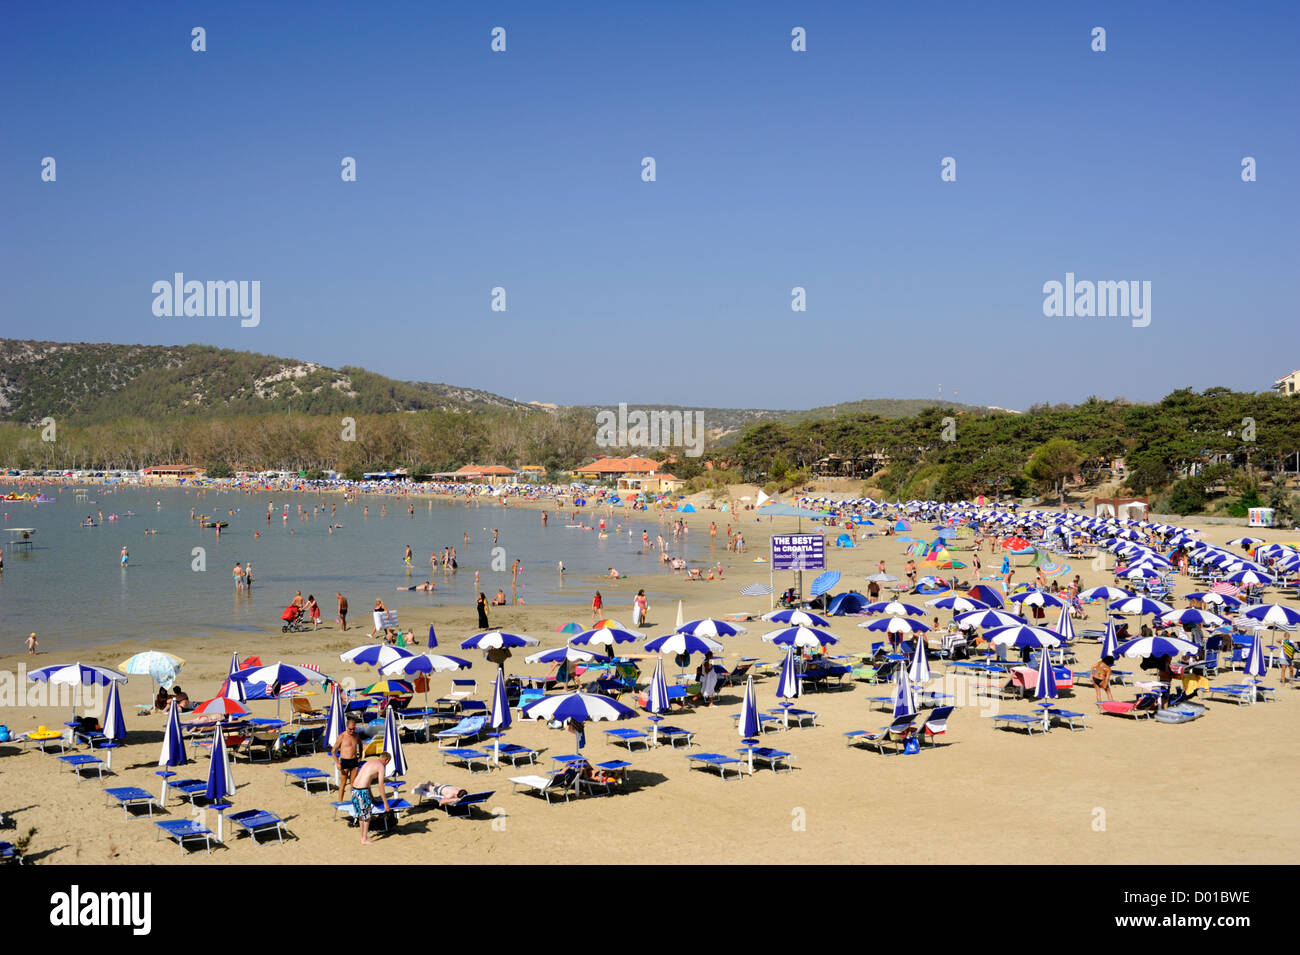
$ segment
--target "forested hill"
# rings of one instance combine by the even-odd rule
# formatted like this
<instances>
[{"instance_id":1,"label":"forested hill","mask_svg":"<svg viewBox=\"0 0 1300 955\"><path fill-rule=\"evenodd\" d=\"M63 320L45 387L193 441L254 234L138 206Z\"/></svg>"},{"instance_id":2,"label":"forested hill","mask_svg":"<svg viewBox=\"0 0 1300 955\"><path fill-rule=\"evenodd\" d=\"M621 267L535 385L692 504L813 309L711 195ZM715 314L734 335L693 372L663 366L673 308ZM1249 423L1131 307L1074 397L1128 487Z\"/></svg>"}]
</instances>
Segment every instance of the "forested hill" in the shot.
<instances>
[{"instance_id":1,"label":"forested hill","mask_svg":"<svg viewBox=\"0 0 1300 955\"><path fill-rule=\"evenodd\" d=\"M533 409L489 392L443 384L398 381L358 368L333 369L310 362L205 346L154 346L47 342L0 339L0 420L31 423L45 417L87 423L125 417L156 418L181 415L236 415L288 412L316 415L430 410L467 411L509 408Z\"/></svg>"}]
</instances>

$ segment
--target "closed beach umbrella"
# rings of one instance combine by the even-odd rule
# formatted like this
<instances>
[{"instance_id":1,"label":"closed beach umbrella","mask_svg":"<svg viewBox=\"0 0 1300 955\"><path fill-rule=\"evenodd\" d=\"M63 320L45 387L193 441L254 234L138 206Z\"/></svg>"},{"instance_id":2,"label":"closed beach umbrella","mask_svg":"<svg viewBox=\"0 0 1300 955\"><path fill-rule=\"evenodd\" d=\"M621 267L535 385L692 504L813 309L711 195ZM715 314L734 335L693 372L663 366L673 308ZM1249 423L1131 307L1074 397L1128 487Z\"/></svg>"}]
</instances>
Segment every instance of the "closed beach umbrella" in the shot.
<instances>
[{"instance_id":1,"label":"closed beach umbrella","mask_svg":"<svg viewBox=\"0 0 1300 955\"><path fill-rule=\"evenodd\" d=\"M802 681L799 675L793 646L788 648L785 659L783 663L776 691L776 696L785 699L796 699L802 695Z\"/></svg>"},{"instance_id":2,"label":"closed beach umbrella","mask_svg":"<svg viewBox=\"0 0 1300 955\"><path fill-rule=\"evenodd\" d=\"M893 713L896 719L915 714L917 710L908 669L900 666L897 671Z\"/></svg>"},{"instance_id":3,"label":"closed beach umbrella","mask_svg":"<svg viewBox=\"0 0 1300 955\"><path fill-rule=\"evenodd\" d=\"M332 749L335 744L346 729L346 708L343 703L341 686L336 682L332 682L330 692L330 704L327 711L324 734L325 748L327 752ZM334 779L336 788L339 784L339 770L336 762L335 766Z\"/></svg>"},{"instance_id":4,"label":"closed beach umbrella","mask_svg":"<svg viewBox=\"0 0 1300 955\"><path fill-rule=\"evenodd\" d=\"M1113 621L1108 621L1106 625L1101 644L1101 649L1100 654L1101 658L1111 657L1113 659L1118 658L1117 647L1118 643L1116 631Z\"/></svg>"},{"instance_id":5,"label":"closed beach umbrella","mask_svg":"<svg viewBox=\"0 0 1300 955\"><path fill-rule=\"evenodd\" d=\"M1073 641L1076 636L1068 606L1062 606L1061 612L1056 631L1062 638L1063 642L1068 643Z\"/></svg>"},{"instance_id":6,"label":"closed beach umbrella","mask_svg":"<svg viewBox=\"0 0 1300 955\"><path fill-rule=\"evenodd\" d=\"M915 650L909 669L909 677L912 683L919 685L923 685L931 680L931 673L928 663L928 655L925 641L923 637L918 636L915 641Z\"/></svg>"},{"instance_id":7,"label":"closed beach umbrella","mask_svg":"<svg viewBox=\"0 0 1300 955\"><path fill-rule=\"evenodd\" d=\"M117 681L112 681L109 686L109 692L105 707L102 732L107 741L115 743L125 739L127 734L122 713ZM106 769L112 770L112 747L107 747Z\"/></svg>"},{"instance_id":8,"label":"closed beach umbrella","mask_svg":"<svg viewBox=\"0 0 1300 955\"><path fill-rule=\"evenodd\" d=\"M512 720L506 689L504 669L498 668L494 684L490 712L490 725L496 732L502 732L511 726ZM499 736L494 741L494 762L499 763Z\"/></svg>"},{"instance_id":9,"label":"closed beach umbrella","mask_svg":"<svg viewBox=\"0 0 1300 955\"><path fill-rule=\"evenodd\" d=\"M756 742L760 731L760 722L757 707L752 675L748 677L739 718L737 722L739 736L743 742ZM752 757L752 749L749 753L749 765L751 776L753 772Z\"/></svg>"},{"instance_id":10,"label":"closed beach umbrella","mask_svg":"<svg viewBox=\"0 0 1300 955\"><path fill-rule=\"evenodd\" d=\"M1035 693L1035 699L1057 699L1058 691L1049 651L1045 649L1040 654L1039 665Z\"/></svg>"},{"instance_id":11,"label":"closed beach umbrella","mask_svg":"<svg viewBox=\"0 0 1300 955\"><path fill-rule=\"evenodd\" d=\"M218 726L214 731L205 796L211 806L222 803L234 794L236 788L228 758L223 730ZM218 823L217 842L224 842L224 804L218 807Z\"/></svg>"},{"instance_id":12,"label":"closed beach umbrella","mask_svg":"<svg viewBox=\"0 0 1300 955\"><path fill-rule=\"evenodd\" d=\"M1268 662L1265 657L1264 649L1259 630L1256 630L1252 636L1251 642L1245 660L1245 676L1263 679L1267 673Z\"/></svg>"},{"instance_id":13,"label":"closed beach umbrella","mask_svg":"<svg viewBox=\"0 0 1300 955\"><path fill-rule=\"evenodd\" d=\"M167 720L158 765L166 770L174 766L186 765L189 761L185 751L185 746L179 718L179 710L176 702L174 698L168 703ZM166 776L163 776L159 802L165 807L166 797Z\"/></svg>"},{"instance_id":14,"label":"closed beach umbrella","mask_svg":"<svg viewBox=\"0 0 1300 955\"><path fill-rule=\"evenodd\" d=\"M407 768L399 730L396 723L395 710L390 706L385 708L384 742L383 751L392 756L385 769L384 778L398 778L404 776Z\"/></svg>"},{"instance_id":15,"label":"closed beach umbrella","mask_svg":"<svg viewBox=\"0 0 1300 955\"><path fill-rule=\"evenodd\" d=\"M646 709L652 714L660 714L669 711L669 700L662 658L658 658L647 691ZM657 746L657 732L658 720L652 720L652 743Z\"/></svg>"},{"instance_id":16,"label":"closed beach umbrella","mask_svg":"<svg viewBox=\"0 0 1300 955\"><path fill-rule=\"evenodd\" d=\"M767 622L783 623L792 626L819 627L829 627L831 622L819 615L807 611L794 609L782 609L762 615L761 619Z\"/></svg>"},{"instance_id":17,"label":"closed beach umbrella","mask_svg":"<svg viewBox=\"0 0 1300 955\"><path fill-rule=\"evenodd\" d=\"M677 612L675 620L675 629L680 630L682 629L684 621L684 611L683 602L679 599L677 607Z\"/></svg>"}]
</instances>

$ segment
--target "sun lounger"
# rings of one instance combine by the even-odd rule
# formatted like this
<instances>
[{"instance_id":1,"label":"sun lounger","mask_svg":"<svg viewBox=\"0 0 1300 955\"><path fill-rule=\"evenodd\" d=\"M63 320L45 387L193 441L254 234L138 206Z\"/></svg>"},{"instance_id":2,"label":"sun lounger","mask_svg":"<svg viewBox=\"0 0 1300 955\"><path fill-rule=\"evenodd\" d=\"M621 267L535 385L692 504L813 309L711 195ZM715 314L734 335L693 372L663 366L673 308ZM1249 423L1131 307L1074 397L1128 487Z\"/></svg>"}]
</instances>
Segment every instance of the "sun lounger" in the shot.
<instances>
[{"instance_id":1,"label":"sun lounger","mask_svg":"<svg viewBox=\"0 0 1300 955\"><path fill-rule=\"evenodd\" d=\"M211 854L211 844L213 840L213 833L198 822L193 820L168 820L154 822L160 837L165 834L169 839L174 839L180 847L182 856L186 854L185 845L187 841L203 841L207 853Z\"/></svg>"},{"instance_id":2,"label":"sun lounger","mask_svg":"<svg viewBox=\"0 0 1300 955\"><path fill-rule=\"evenodd\" d=\"M773 772L780 772L783 763L786 772L793 772L792 760L795 758L792 754L769 747L753 747L752 749L742 748L736 751L743 757L752 756L753 760L766 762Z\"/></svg>"},{"instance_id":3,"label":"sun lounger","mask_svg":"<svg viewBox=\"0 0 1300 955\"><path fill-rule=\"evenodd\" d=\"M192 806L196 797L206 794L207 785L205 780L194 779L170 780L165 781L166 789L179 793L183 799L188 799Z\"/></svg>"},{"instance_id":4,"label":"sun lounger","mask_svg":"<svg viewBox=\"0 0 1300 955\"><path fill-rule=\"evenodd\" d=\"M783 729L783 725L778 718L765 714L756 714L760 733L770 731L779 731ZM741 714L734 714L732 719L738 721Z\"/></svg>"},{"instance_id":5,"label":"sun lounger","mask_svg":"<svg viewBox=\"0 0 1300 955\"><path fill-rule=\"evenodd\" d=\"M688 747L694 743L695 733L675 726L658 727L657 734L658 738L662 740L666 739L673 748L676 748L679 741L684 743Z\"/></svg>"},{"instance_id":6,"label":"sun lounger","mask_svg":"<svg viewBox=\"0 0 1300 955\"><path fill-rule=\"evenodd\" d=\"M0 863L22 865L23 861L22 855L17 848L12 843L6 842L0 842Z\"/></svg>"},{"instance_id":7,"label":"sun lounger","mask_svg":"<svg viewBox=\"0 0 1300 955\"><path fill-rule=\"evenodd\" d=\"M482 751L470 748L450 748L442 750L442 764L446 765L449 759L457 763L462 763L469 772L475 773L474 764L481 763L484 767L483 772L489 772L493 769L494 763L491 751Z\"/></svg>"},{"instance_id":8,"label":"sun lounger","mask_svg":"<svg viewBox=\"0 0 1300 955\"><path fill-rule=\"evenodd\" d=\"M308 701L301 697L292 697L291 702L291 717L293 721L301 723L322 722L327 718L325 713L318 709L312 707Z\"/></svg>"},{"instance_id":9,"label":"sun lounger","mask_svg":"<svg viewBox=\"0 0 1300 955\"><path fill-rule=\"evenodd\" d=\"M875 733L864 730L851 731L843 734L846 739L846 745L851 747L860 743L874 745L883 756L884 752L883 746L886 742L894 742L900 744L897 749L901 750L901 745L914 730L913 724L917 716L913 715L898 718L891 724Z\"/></svg>"},{"instance_id":10,"label":"sun lounger","mask_svg":"<svg viewBox=\"0 0 1300 955\"><path fill-rule=\"evenodd\" d=\"M282 735L281 739L284 749L296 756L305 750L311 753L315 753L324 741L325 728L323 725L303 728L291 733Z\"/></svg>"},{"instance_id":11,"label":"sun lounger","mask_svg":"<svg viewBox=\"0 0 1300 955\"><path fill-rule=\"evenodd\" d=\"M460 720L453 728L433 734L438 741L438 746L445 749L458 747L463 741L472 741L477 739L483 731L487 718L483 716L471 716Z\"/></svg>"},{"instance_id":12,"label":"sun lounger","mask_svg":"<svg viewBox=\"0 0 1300 955\"><path fill-rule=\"evenodd\" d=\"M1246 684L1234 684L1230 685L1212 686L1208 689L1208 694L1211 699L1227 699L1235 701L1239 705L1247 705L1252 704L1257 700L1251 686Z\"/></svg>"},{"instance_id":13,"label":"sun lounger","mask_svg":"<svg viewBox=\"0 0 1300 955\"><path fill-rule=\"evenodd\" d=\"M382 808L382 802L375 802L375 810L371 820L372 825L376 826L382 831L388 830L390 814L394 821L394 825L399 822L402 814L414 808L410 802L400 797L390 797L388 801L388 812L384 812ZM350 800L332 802L331 805L335 812L335 819L341 813L351 819L355 819L355 810Z\"/></svg>"},{"instance_id":14,"label":"sun lounger","mask_svg":"<svg viewBox=\"0 0 1300 955\"><path fill-rule=\"evenodd\" d=\"M816 725L817 712L791 707L779 706L768 711L769 715L782 721L784 725L788 725L788 721L793 722L800 727Z\"/></svg>"},{"instance_id":15,"label":"sun lounger","mask_svg":"<svg viewBox=\"0 0 1300 955\"><path fill-rule=\"evenodd\" d=\"M324 783L326 794L330 791L332 783L330 774L318 769L302 767L300 768L288 768L281 770L286 778L286 786L295 781L300 782L307 793L311 794L311 784L316 783Z\"/></svg>"},{"instance_id":16,"label":"sun lounger","mask_svg":"<svg viewBox=\"0 0 1300 955\"><path fill-rule=\"evenodd\" d=\"M607 741L617 744L622 743L631 751L638 742L648 750L650 746L650 738L648 734L639 730L628 728L617 728L604 731Z\"/></svg>"},{"instance_id":17,"label":"sun lounger","mask_svg":"<svg viewBox=\"0 0 1300 955\"><path fill-rule=\"evenodd\" d=\"M533 775L518 777L513 777L509 779L513 786L513 791L539 795L545 798L548 805L552 803L552 796L563 796L565 803L574 789L578 771L571 769L567 769L550 776Z\"/></svg>"},{"instance_id":18,"label":"sun lounger","mask_svg":"<svg viewBox=\"0 0 1300 955\"><path fill-rule=\"evenodd\" d=\"M151 793L139 787L119 787L117 788L108 788L104 790L111 800L115 800L123 809L125 819L136 818L130 812L130 807L135 805L144 804L149 808L148 816L152 819L152 809L158 798Z\"/></svg>"},{"instance_id":19,"label":"sun lounger","mask_svg":"<svg viewBox=\"0 0 1300 955\"><path fill-rule=\"evenodd\" d=\"M1064 723L1071 732L1085 730L1089 728L1086 721L1086 714L1048 706L1039 707L1047 716L1051 723Z\"/></svg>"},{"instance_id":20,"label":"sun lounger","mask_svg":"<svg viewBox=\"0 0 1300 955\"><path fill-rule=\"evenodd\" d=\"M103 764L101 760L91 755L85 754L60 755L59 760L69 766L79 782L85 778L82 774L83 769L92 769L96 770L101 781L103 773Z\"/></svg>"},{"instance_id":21,"label":"sun lounger","mask_svg":"<svg viewBox=\"0 0 1300 955\"><path fill-rule=\"evenodd\" d=\"M273 831L278 840L277 844L283 844L284 823L279 817L272 813L261 810L246 810L232 814L228 817L235 825L248 834L256 847L265 844L258 841L257 836L259 832Z\"/></svg>"},{"instance_id":22,"label":"sun lounger","mask_svg":"<svg viewBox=\"0 0 1300 955\"><path fill-rule=\"evenodd\" d=\"M1048 730L1048 726L1042 718L1025 714L1002 714L992 717L994 728L1019 729L1024 729L1030 737L1036 731L1044 735Z\"/></svg>"},{"instance_id":23,"label":"sun lounger","mask_svg":"<svg viewBox=\"0 0 1300 955\"><path fill-rule=\"evenodd\" d=\"M931 743L935 745L934 737L946 734L946 722L953 710L954 706L944 706L934 708L927 717L917 734L920 742L924 742L926 737L930 737Z\"/></svg>"},{"instance_id":24,"label":"sun lounger","mask_svg":"<svg viewBox=\"0 0 1300 955\"><path fill-rule=\"evenodd\" d=\"M490 751L501 760L509 760L512 766L518 766L520 759L530 764L535 764L538 755L538 751L526 746L517 744L501 743L498 748L494 747Z\"/></svg>"},{"instance_id":25,"label":"sun lounger","mask_svg":"<svg viewBox=\"0 0 1300 955\"><path fill-rule=\"evenodd\" d=\"M741 760L715 753L702 753L700 754L688 754L687 759L693 769L695 763L702 763L704 768L711 767L716 768L723 781L727 779L727 771L729 767L738 767L744 764ZM739 768L734 768L738 779L743 775Z\"/></svg>"},{"instance_id":26,"label":"sun lounger","mask_svg":"<svg viewBox=\"0 0 1300 955\"><path fill-rule=\"evenodd\" d=\"M473 807L480 805L485 802L494 795L495 791L486 791L477 793L468 793L455 802L451 803L436 802L437 808L441 808L448 816L458 816L466 818L471 818Z\"/></svg>"},{"instance_id":27,"label":"sun lounger","mask_svg":"<svg viewBox=\"0 0 1300 955\"><path fill-rule=\"evenodd\" d=\"M1122 716L1130 716L1136 719L1151 718L1153 710L1146 708L1139 708L1137 701L1098 701L1097 705L1102 712L1109 715Z\"/></svg>"}]
</instances>

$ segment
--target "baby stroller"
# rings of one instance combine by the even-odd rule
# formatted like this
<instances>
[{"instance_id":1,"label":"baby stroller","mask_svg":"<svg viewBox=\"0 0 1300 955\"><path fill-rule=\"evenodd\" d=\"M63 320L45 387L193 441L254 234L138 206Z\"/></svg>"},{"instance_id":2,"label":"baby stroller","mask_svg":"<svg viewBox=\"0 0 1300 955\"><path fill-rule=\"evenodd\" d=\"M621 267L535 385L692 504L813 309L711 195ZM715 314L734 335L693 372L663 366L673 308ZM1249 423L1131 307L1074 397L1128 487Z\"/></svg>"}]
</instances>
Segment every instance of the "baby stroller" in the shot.
<instances>
[{"instance_id":1,"label":"baby stroller","mask_svg":"<svg viewBox=\"0 0 1300 955\"><path fill-rule=\"evenodd\" d=\"M304 632L309 629L306 623L306 615L302 608L291 604L286 607L281 616L282 622L282 633L296 632Z\"/></svg>"}]
</instances>

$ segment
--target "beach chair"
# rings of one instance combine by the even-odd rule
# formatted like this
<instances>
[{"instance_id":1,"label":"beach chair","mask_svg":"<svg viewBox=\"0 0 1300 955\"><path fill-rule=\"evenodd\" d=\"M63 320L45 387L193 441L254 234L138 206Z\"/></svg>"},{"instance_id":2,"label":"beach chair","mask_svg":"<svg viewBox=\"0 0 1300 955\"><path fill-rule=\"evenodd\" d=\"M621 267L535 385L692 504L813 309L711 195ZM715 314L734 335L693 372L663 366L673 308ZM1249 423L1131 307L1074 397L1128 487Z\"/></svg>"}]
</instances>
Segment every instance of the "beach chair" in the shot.
<instances>
[{"instance_id":1,"label":"beach chair","mask_svg":"<svg viewBox=\"0 0 1300 955\"><path fill-rule=\"evenodd\" d=\"M792 760L796 758L792 754L769 747L753 747L752 749L742 748L737 750L738 754L744 757L752 756L753 760L766 762L773 772L781 772L782 763L787 772L793 772Z\"/></svg>"},{"instance_id":2,"label":"beach chair","mask_svg":"<svg viewBox=\"0 0 1300 955\"><path fill-rule=\"evenodd\" d=\"M463 701L471 698L477 695L477 681L474 679L452 679L453 690L448 695L448 699Z\"/></svg>"},{"instance_id":3,"label":"beach chair","mask_svg":"<svg viewBox=\"0 0 1300 955\"><path fill-rule=\"evenodd\" d=\"M696 763L702 764L702 768L706 770L710 767L717 769L720 776L725 782L729 768L733 768L738 779L744 775L738 767L744 765L741 760L716 753L701 753L699 754L688 754L687 758L691 768L695 768Z\"/></svg>"},{"instance_id":4,"label":"beach chair","mask_svg":"<svg viewBox=\"0 0 1300 955\"><path fill-rule=\"evenodd\" d=\"M638 742L649 751L650 745L650 738L648 734L639 730L628 728L617 728L604 731L607 741L616 744L622 743L631 751Z\"/></svg>"},{"instance_id":5,"label":"beach chair","mask_svg":"<svg viewBox=\"0 0 1300 955\"><path fill-rule=\"evenodd\" d=\"M195 779L174 780L170 779L165 781L166 789L177 793L184 799L189 801L191 805L195 805L194 799L199 796L203 796L206 792L207 785L205 780Z\"/></svg>"},{"instance_id":6,"label":"beach chair","mask_svg":"<svg viewBox=\"0 0 1300 955\"><path fill-rule=\"evenodd\" d=\"M522 792L544 797L548 805L552 804L552 796L563 796L564 802L568 801L571 794L575 789L578 773L576 769L569 768L548 776L533 775L509 778L515 793Z\"/></svg>"},{"instance_id":7,"label":"beach chair","mask_svg":"<svg viewBox=\"0 0 1300 955\"><path fill-rule=\"evenodd\" d=\"M481 763L484 767L483 772L490 772L494 767L494 760L491 752L468 748L440 748L443 765L447 765L449 759L456 763L461 763L471 774L475 773L474 767L475 763Z\"/></svg>"},{"instance_id":8,"label":"beach chair","mask_svg":"<svg viewBox=\"0 0 1300 955\"><path fill-rule=\"evenodd\" d=\"M525 707L544 698L545 693L542 689L526 688L521 688L517 707L521 720L524 716L523 711Z\"/></svg>"},{"instance_id":9,"label":"beach chair","mask_svg":"<svg viewBox=\"0 0 1300 955\"><path fill-rule=\"evenodd\" d=\"M733 670L726 674L720 685L738 685L745 682L746 678L753 667L753 662L745 662L737 665Z\"/></svg>"},{"instance_id":10,"label":"beach chair","mask_svg":"<svg viewBox=\"0 0 1300 955\"><path fill-rule=\"evenodd\" d=\"M1051 723L1064 723L1071 732L1089 729L1086 719L1086 714L1045 705L1038 708L1044 713Z\"/></svg>"},{"instance_id":11,"label":"beach chair","mask_svg":"<svg viewBox=\"0 0 1300 955\"><path fill-rule=\"evenodd\" d=\"M1044 735L1048 732L1049 726L1041 716L1034 716L1026 714L1000 714L992 717L993 725L995 729L1001 728L1014 730L1019 729L1025 730L1030 737L1036 732Z\"/></svg>"},{"instance_id":12,"label":"beach chair","mask_svg":"<svg viewBox=\"0 0 1300 955\"><path fill-rule=\"evenodd\" d=\"M863 730L845 732L846 744L851 747L858 744L874 745L880 754L884 755L884 745L888 742L897 743L897 751L901 752L907 738L915 732L914 722L917 718L916 714L896 718L893 723L875 733Z\"/></svg>"},{"instance_id":13,"label":"beach chair","mask_svg":"<svg viewBox=\"0 0 1300 955\"><path fill-rule=\"evenodd\" d=\"M254 761L254 750L260 747L265 751L267 763L272 761L274 748L281 737L277 729L270 731L254 731L245 741L239 753L247 756L250 762Z\"/></svg>"},{"instance_id":14,"label":"beach chair","mask_svg":"<svg viewBox=\"0 0 1300 955\"><path fill-rule=\"evenodd\" d=\"M391 818L393 827L400 823L401 815L415 807L408 801L395 795L388 800L388 812L382 811L382 803L376 803L375 812L371 818L371 825L381 831L388 832ZM331 803L336 819L340 813L350 819L355 819L356 814L351 799L343 801L336 801Z\"/></svg>"},{"instance_id":15,"label":"beach chair","mask_svg":"<svg viewBox=\"0 0 1300 955\"><path fill-rule=\"evenodd\" d=\"M1229 685L1213 686L1208 689L1208 695L1210 699L1225 699L1235 701L1239 706L1253 704L1256 700L1256 696L1249 684L1233 684Z\"/></svg>"},{"instance_id":16,"label":"beach chair","mask_svg":"<svg viewBox=\"0 0 1300 955\"><path fill-rule=\"evenodd\" d=\"M481 735L487 722L487 716L471 716L461 719L453 728L432 734L438 741L439 748L454 748L458 746L464 741L474 741Z\"/></svg>"},{"instance_id":17,"label":"beach chair","mask_svg":"<svg viewBox=\"0 0 1300 955\"><path fill-rule=\"evenodd\" d=\"M953 710L953 706L935 707L927 716L923 725L918 733L919 741L923 743L928 736L932 745L936 745L934 737L946 734L946 722Z\"/></svg>"},{"instance_id":18,"label":"beach chair","mask_svg":"<svg viewBox=\"0 0 1300 955\"><path fill-rule=\"evenodd\" d=\"M694 743L694 732L689 731L676 726L660 726L657 731L658 738L662 740L666 739L673 748L677 747L678 742L681 742L688 747Z\"/></svg>"},{"instance_id":19,"label":"beach chair","mask_svg":"<svg viewBox=\"0 0 1300 955\"><path fill-rule=\"evenodd\" d=\"M68 766L75 775L79 784L85 777L82 773L82 769L92 769L96 770L101 781L103 774L103 762L93 755L85 754L60 755L59 760Z\"/></svg>"},{"instance_id":20,"label":"beach chair","mask_svg":"<svg viewBox=\"0 0 1300 955\"><path fill-rule=\"evenodd\" d=\"M320 710L312 707L305 698L296 696L291 698L291 720L298 723L311 722L323 722L326 718L326 714Z\"/></svg>"},{"instance_id":21,"label":"beach chair","mask_svg":"<svg viewBox=\"0 0 1300 955\"><path fill-rule=\"evenodd\" d=\"M143 817L133 816L130 811L131 807L143 804L148 808L148 817L152 819L152 808L157 802L157 797L151 793L139 787L119 787L104 789L111 802L116 801L122 808L126 819Z\"/></svg>"},{"instance_id":22,"label":"beach chair","mask_svg":"<svg viewBox=\"0 0 1300 955\"><path fill-rule=\"evenodd\" d=\"M1097 706L1102 713L1115 716L1130 716L1136 720L1152 717L1153 710L1145 707L1139 708L1138 701L1108 701L1097 701Z\"/></svg>"},{"instance_id":23,"label":"beach chair","mask_svg":"<svg viewBox=\"0 0 1300 955\"><path fill-rule=\"evenodd\" d=\"M756 714L757 721L760 733L764 733L768 731L779 731L785 728L778 718L767 714ZM732 718L738 722L740 718L740 714L733 714ZM662 729L660 733L662 736Z\"/></svg>"},{"instance_id":24,"label":"beach chair","mask_svg":"<svg viewBox=\"0 0 1300 955\"><path fill-rule=\"evenodd\" d=\"M176 841L180 848L182 857L186 855L185 845L187 841L203 841L207 854L211 854L212 844L214 834L208 829L195 820L169 820L153 822L160 838L164 835Z\"/></svg>"},{"instance_id":25,"label":"beach chair","mask_svg":"<svg viewBox=\"0 0 1300 955\"><path fill-rule=\"evenodd\" d=\"M24 864L22 855L18 848L11 843L7 842L0 842L0 863L9 864L20 865Z\"/></svg>"},{"instance_id":26,"label":"beach chair","mask_svg":"<svg viewBox=\"0 0 1300 955\"><path fill-rule=\"evenodd\" d=\"M437 808L441 809L449 816L457 816L470 819L474 807L483 804L494 795L495 791L486 791L477 793L468 793L453 803L437 803Z\"/></svg>"},{"instance_id":27,"label":"beach chair","mask_svg":"<svg viewBox=\"0 0 1300 955\"><path fill-rule=\"evenodd\" d=\"M517 744L505 743L500 743L498 747L494 747L490 750L497 760L509 760L512 766L518 766L520 759L529 764L535 764L538 755L538 751L529 747Z\"/></svg>"},{"instance_id":28,"label":"beach chair","mask_svg":"<svg viewBox=\"0 0 1300 955\"><path fill-rule=\"evenodd\" d=\"M284 838L284 823L279 817L272 813L261 810L250 809L235 813L227 817L232 822L241 830L249 835L256 847L270 843L269 839L264 842L258 841L257 834L272 831L277 836L277 844L283 844Z\"/></svg>"},{"instance_id":29,"label":"beach chair","mask_svg":"<svg viewBox=\"0 0 1300 955\"><path fill-rule=\"evenodd\" d=\"M295 782L301 783L305 791L310 795L312 791L310 786L314 783L320 783L324 785L326 793L330 792L332 784L331 774L318 769L306 767L286 768L281 770L285 777L285 786Z\"/></svg>"}]
</instances>

